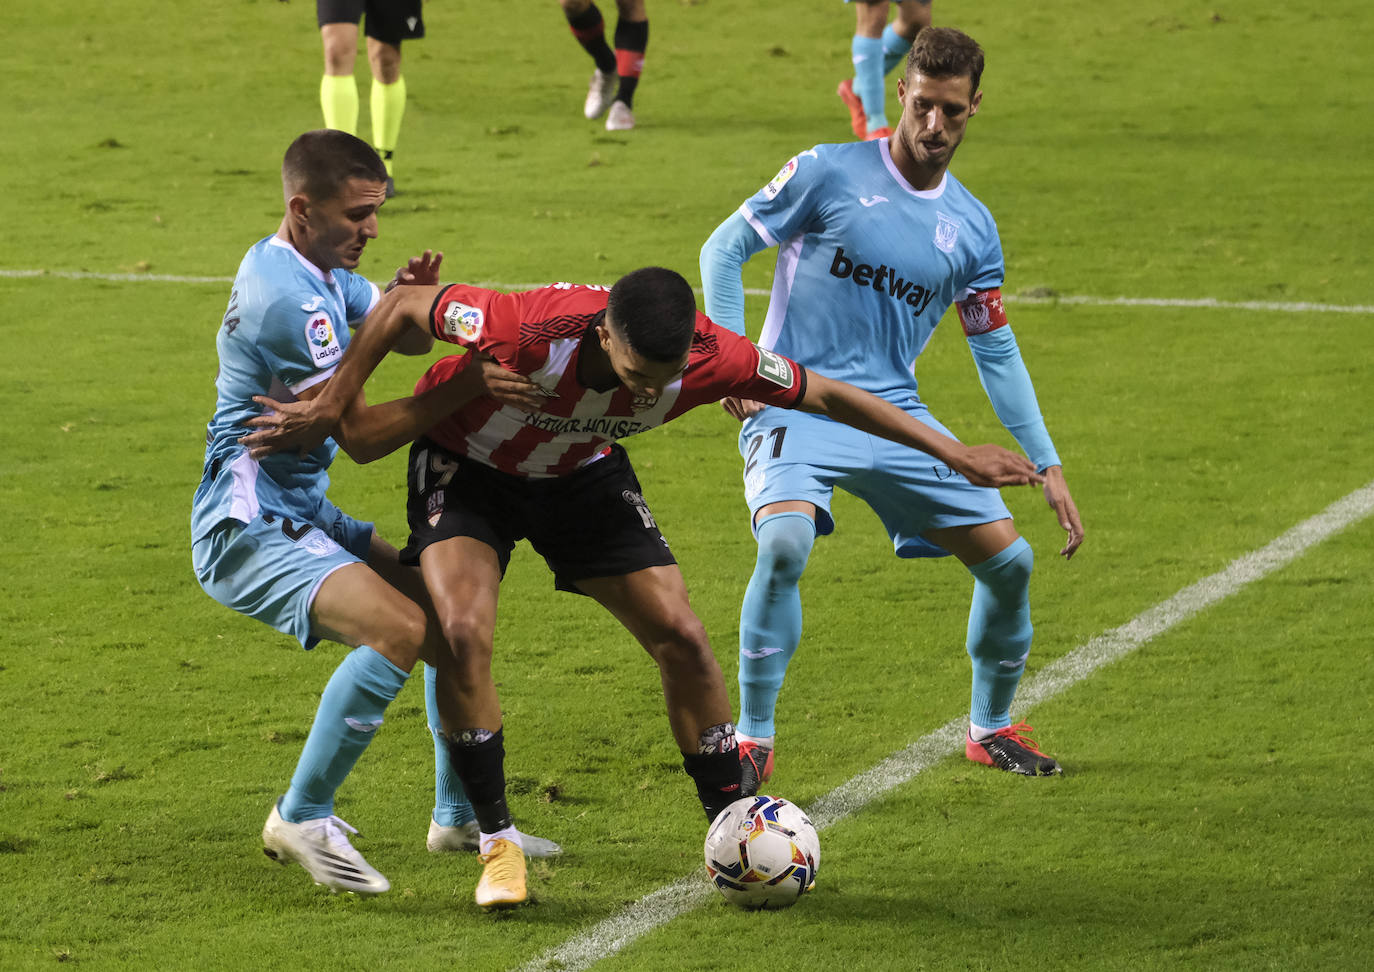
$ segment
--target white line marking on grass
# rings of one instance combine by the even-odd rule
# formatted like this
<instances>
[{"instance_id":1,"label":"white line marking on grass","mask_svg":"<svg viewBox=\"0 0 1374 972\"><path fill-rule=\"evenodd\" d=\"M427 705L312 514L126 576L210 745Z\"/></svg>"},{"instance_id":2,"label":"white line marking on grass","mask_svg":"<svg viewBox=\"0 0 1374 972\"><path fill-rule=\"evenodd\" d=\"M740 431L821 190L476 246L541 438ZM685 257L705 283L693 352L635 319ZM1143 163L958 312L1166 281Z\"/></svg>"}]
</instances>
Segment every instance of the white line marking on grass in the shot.
<instances>
[{"instance_id":1,"label":"white line marking on grass","mask_svg":"<svg viewBox=\"0 0 1374 972\"><path fill-rule=\"evenodd\" d=\"M1187 587L1123 625L1094 638L1041 669L1022 686L1017 697L1017 714L1057 695L1159 635L1285 565L1325 539L1374 513L1374 485L1373 481L1282 534L1265 546L1238 558L1222 570ZM708 900L715 893L698 873L654 891L618 913L520 967L520 972L540 972L555 969L565 972L579 972L634 942L639 937ZM961 748L966 722L961 716L930 733L817 800L807 811L819 830L826 829Z\"/></svg>"},{"instance_id":2,"label":"white line marking on grass","mask_svg":"<svg viewBox=\"0 0 1374 972\"><path fill-rule=\"evenodd\" d=\"M1105 307L1109 306L1236 310L1251 310L1265 312L1298 313L1307 312L1332 313L1374 314L1374 305L1342 305L1308 302L1226 301L1210 298L1138 298L1083 295L1043 296L1007 294L1004 299L1008 302L1032 305L1057 304ZM0 269L0 278L20 279L45 277L59 279L192 284L231 284L234 278L229 276L198 276L143 273L107 273L34 269ZM535 283L484 282L473 282L474 286L505 291L516 291L534 289L547 285L550 281ZM770 296L771 290L747 288L745 294L751 296Z\"/></svg>"}]
</instances>

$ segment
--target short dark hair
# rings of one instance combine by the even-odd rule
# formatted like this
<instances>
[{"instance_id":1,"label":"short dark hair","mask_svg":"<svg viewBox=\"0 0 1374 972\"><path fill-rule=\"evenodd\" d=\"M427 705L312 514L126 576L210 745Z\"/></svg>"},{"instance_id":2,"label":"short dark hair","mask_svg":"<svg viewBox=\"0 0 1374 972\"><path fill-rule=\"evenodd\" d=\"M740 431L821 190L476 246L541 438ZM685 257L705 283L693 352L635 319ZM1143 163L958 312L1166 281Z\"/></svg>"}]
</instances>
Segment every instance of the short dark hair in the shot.
<instances>
[{"instance_id":1,"label":"short dark hair","mask_svg":"<svg viewBox=\"0 0 1374 972\"><path fill-rule=\"evenodd\" d=\"M349 179L356 178L385 183L387 176L385 165L375 150L363 140L345 132L329 129L307 131L295 139L286 151L282 165L283 190L286 200L299 193L317 202L333 198L341 191Z\"/></svg>"},{"instance_id":2,"label":"short dark hair","mask_svg":"<svg viewBox=\"0 0 1374 972\"><path fill-rule=\"evenodd\" d=\"M914 72L935 78L966 76L972 80L971 95L978 91L984 67L984 52L973 38L959 30L947 27L927 27L920 30L908 54L905 71L908 80Z\"/></svg>"},{"instance_id":3,"label":"short dark hair","mask_svg":"<svg viewBox=\"0 0 1374 972\"><path fill-rule=\"evenodd\" d=\"M611 287L607 307L613 325L619 328L632 350L645 358L660 362L676 361L689 351L694 336L697 308L691 285L677 272L661 267L644 267L623 276Z\"/></svg>"}]
</instances>

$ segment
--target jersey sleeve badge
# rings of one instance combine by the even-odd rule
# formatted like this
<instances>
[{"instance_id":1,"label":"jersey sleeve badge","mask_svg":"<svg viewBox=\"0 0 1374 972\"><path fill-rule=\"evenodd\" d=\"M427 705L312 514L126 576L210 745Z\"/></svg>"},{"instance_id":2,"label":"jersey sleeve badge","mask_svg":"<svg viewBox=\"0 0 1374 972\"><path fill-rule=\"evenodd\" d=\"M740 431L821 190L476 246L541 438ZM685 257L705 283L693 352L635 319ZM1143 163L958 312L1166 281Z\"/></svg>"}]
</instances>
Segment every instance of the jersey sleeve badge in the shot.
<instances>
[{"instance_id":1,"label":"jersey sleeve badge","mask_svg":"<svg viewBox=\"0 0 1374 972\"><path fill-rule=\"evenodd\" d=\"M1000 289L975 292L955 304L965 335L970 336L990 332L1008 324L1003 301Z\"/></svg>"},{"instance_id":2,"label":"jersey sleeve badge","mask_svg":"<svg viewBox=\"0 0 1374 972\"><path fill-rule=\"evenodd\" d=\"M475 342L481 332L484 324L484 314L481 309L454 300L446 308L443 315L444 331L450 337L455 337L467 342Z\"/></svg>"},{"instance_id":3,"label":"jersey sleeve badge","mask_svg":"<svg viewBox=\"0 0 1374 972\"><path fill-rule=\"evenodd\" d=\"M308 318L305 327L305 335L313 363L318 367L324 367L332 364L341 356L342 350L330 317L326 312L317 312Z\"/></svg>"},{"instance_id":4,"label":"jersey sleeve badge","mask_svg":"<svg viewBox=\"0 0 1374 972\"><path fill-rule=\"evenodd\" d=\"M771 201L776 198L780 191L795 173L798 167L798 157L793 156L782 168L777 174L762 190L766 198Z\"/></svg>"},{"instance_id":5,"label":"jersey sleeve badge","mask_svg":"<svg viewBox=\"0 0 1374 972\"><path fill-rule=\"evenodd\" d=\"M759 356L757 371L759 376L784 388L792 388L794 381L794 372L789 362L784 358L771 351L755 346Z\"/></svg>"}]
</instances>

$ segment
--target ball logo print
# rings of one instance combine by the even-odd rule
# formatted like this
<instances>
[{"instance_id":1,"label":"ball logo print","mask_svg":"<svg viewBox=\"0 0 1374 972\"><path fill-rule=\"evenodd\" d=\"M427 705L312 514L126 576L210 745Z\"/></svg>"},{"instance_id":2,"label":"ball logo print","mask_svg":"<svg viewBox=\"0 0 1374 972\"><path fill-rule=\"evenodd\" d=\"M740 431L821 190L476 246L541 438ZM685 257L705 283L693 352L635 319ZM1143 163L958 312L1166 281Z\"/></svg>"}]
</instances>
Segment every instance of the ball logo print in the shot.
<instances>
[{"instance_id":1,"label":"ball logo print","mask_svg":"<svg viewBox=\"0 0 1374 972\"><path fill-rule=\"evenodd\" d=\"M747 910L776 910L789 907L814 885L820 858L819 838L813 824L800 808L786 800L766 795L741 798L729 806L712 823L705 841L705 860L708 877L727 902Z\"/></svg>"},{"instance_id":2,"label":"ball logo print","mask_svg":"<svg viewBox=\"0 0 1374 972\"><path fill-rule=\"evenodd\" d=\"M312 315L306 322L305 333L313 362L317 365L329 363L340 356L342 352L328 313L319 312Z\"/></svg>"}]
</instances>

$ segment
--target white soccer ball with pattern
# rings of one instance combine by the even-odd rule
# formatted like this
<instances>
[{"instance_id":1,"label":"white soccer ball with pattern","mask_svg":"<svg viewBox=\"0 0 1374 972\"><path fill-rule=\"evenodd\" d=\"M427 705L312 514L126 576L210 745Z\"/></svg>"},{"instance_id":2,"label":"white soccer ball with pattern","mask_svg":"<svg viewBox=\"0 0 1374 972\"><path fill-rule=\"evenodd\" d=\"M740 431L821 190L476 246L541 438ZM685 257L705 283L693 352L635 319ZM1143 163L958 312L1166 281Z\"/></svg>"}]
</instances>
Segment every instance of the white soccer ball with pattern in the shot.
<instances>
[{"instance_id":1,"label":"white soccer ball with pattern","mask_svg":"<svg viewBox=\"0 0 1374 972\"><path fill-rule=\"evenodd\" d=\"M709 879L727 901L746 910L781 909L791 905L814 884L820 858L819 838L814 826L799 807L781 798L760 795L737 800L720 813L710 827L705 842L705 862Z\"/></svg>"}]
</instances>

